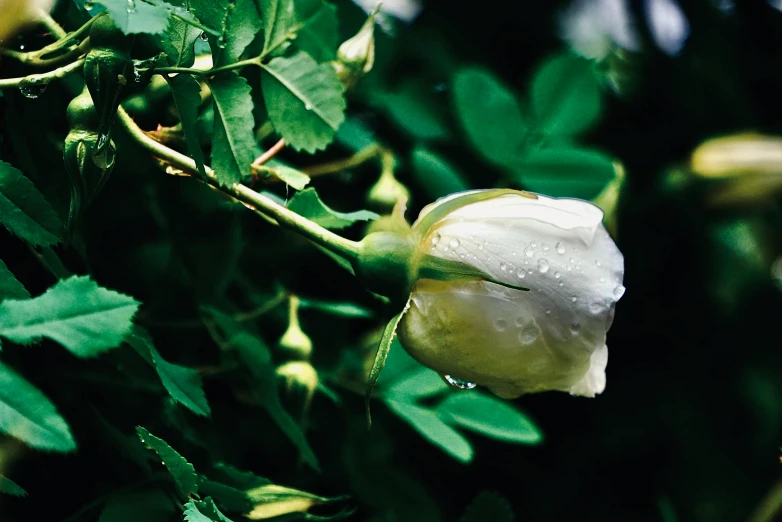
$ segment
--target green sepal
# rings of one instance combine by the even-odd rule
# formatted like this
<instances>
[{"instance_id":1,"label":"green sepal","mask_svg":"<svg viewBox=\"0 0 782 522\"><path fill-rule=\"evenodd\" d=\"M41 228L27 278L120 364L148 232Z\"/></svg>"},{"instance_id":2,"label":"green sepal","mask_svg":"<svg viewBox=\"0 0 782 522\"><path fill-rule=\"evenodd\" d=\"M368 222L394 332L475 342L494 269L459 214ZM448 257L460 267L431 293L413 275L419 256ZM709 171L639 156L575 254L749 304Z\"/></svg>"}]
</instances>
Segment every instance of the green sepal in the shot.
<instances>
[{"instance_id":1,"label":"green sepal","mask_svg":"<svg viewBox=\"0 0 782 522\"><path fill-rule=\"evenodd\" d=\"M409 307L409 300L402 312L399 313L390 320L383 331L368 379L365 394L365 405L368 427L371 428L372 421L371 419L370 404L372 393L382 370L385 365L396 330L404 314Z\"/></svg>"},{"instance_id":2,"label":"green sepal","mask_svg":"<svg viewBox=\"0 0 782 522\"><path fill-rule=\"evenodd\" d=\"M101 191L114 167L115 159L115 148L113 142L109 141L109 147L96 154L99 135L93 131L74 129L66 137L63 152L64 163L71 183L71 197L68 221L68 229L71 230L81 214L89 205L97 194Z\"/></svg>"},{"instance_id":3,"label":"green sepal","mask_svg":"<svg viewBox=\"0 0 782 522\"><path fill-rule=\"evenodd\" d=\"M508 288L523 291L530 291L527 288L511 284L497 279L485 272L474 266L456 261L441 258L428 254L423 254L418 260L418 267L417 274L419 279L430 279L447 282L463 282L483 280L489 282Z\"/></svg>"}]
</instances>

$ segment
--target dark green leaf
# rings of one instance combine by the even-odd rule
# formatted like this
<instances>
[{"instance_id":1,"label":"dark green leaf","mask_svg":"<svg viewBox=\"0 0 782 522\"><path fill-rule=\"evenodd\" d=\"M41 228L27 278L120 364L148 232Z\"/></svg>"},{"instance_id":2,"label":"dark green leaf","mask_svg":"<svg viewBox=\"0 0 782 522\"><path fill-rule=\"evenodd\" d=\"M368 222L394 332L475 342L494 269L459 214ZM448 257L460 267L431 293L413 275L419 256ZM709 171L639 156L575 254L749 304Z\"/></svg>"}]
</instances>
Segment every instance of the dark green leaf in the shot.
<instances>
[{"instance_id":1,"label":"dark green leaf","mask_svg":"<svg viewBox=\"0 0 782 522\"><path fill-rule=\"evenodd\" d=\"M209 405L206 399L200 374L196 370L167 362L161 356L155 348L148 336L131 334L124 338L141 356L155 368L165 388L173 399L181 404L197 415L209 417L211 413Z\"/></svg>"},{"instance_id":2,"label":"dark green leaf","mask_svg":"<svg viewBox=\"0 0 782 522\"><path fill-rule=\"evenodd\" d=\"M178 19L172 19L165 32L161 35L160 44L168 59L168 66L187 67L192 67L194 63L195 57L194 46L197 39L203 31ZM172 78L168 78L170 83ZM178 75L181 76L190 76L188 75Z\"/></svg>"},{"instance_id":3,"label":"dark green leaf","mask_svg":"<svg viewBox=\"0 0 782 522\"><path fill-rule=\"evenodd\" d=\"M247 490L271 483L268 479L258 476L251 472L240 470L234 467L224 463L218 463L214 465L214 471L213 476L222 482L241 490Z\"/></svg>"},{"instance_id":4,"label":"dark green leaf","mask_svg":"<svg viewBox=\"0 0 782 522\"><path fill-rule=\"evenodd\" d=\"M60 242L62 238L63 230L62 222L49 203L27 178L18 170L6 162L0 161L0 222L13 234L34 245L48 246Z\"/></svg>"},{"instance_id":5,"label":"dark green leaf","mask_svg":"<svg viewBox=\"0 0 782 522\"><path fill-rule=\"evenodd\" d=\"M141 0L95 0L105 6L108 13L119 29L125 34L137 34L141 33L152 34L159 34L165 31L168 25L171 6L163 2L158 2L158 5L153 5Z\"/></svg>"},{"instance_id":6,"label":"dark green leaf","mask_svg":"<svg viewBox=\"0 0 782 522\"><path fill-rule=\"evenodd\" d=\"M297 193L291 200L288 205L289 209L305 217L326 228L333 229L342 229L347 227L358 221L367 221L377 219L379 216L373 212L364 210L347 213L343 213L332 210L323 203L313 188L309 188Z\"/></svg>"},{"instance_id":7,"label":"dark green leaf","mask_svg":"<svg viewBox=\"0 0 782 522\"><path fill-rule=\"evenodd\" d=\"M470 188L463 176L451 165L437 154L422 147L417 147L412 154L412 162L414 178L430 199L436 199L449 194L466 190Z\"/></svg>"},{"instance_id":8,"label":"dark green leaf","mask_svg":"<svg viewBox=\"0 0 782 522\"><path fill-rule=\"evenodd\" d=\"M505 85L489 71L478 68L466 68L458 71L453 80L453 95L457 113L468 138L473 147L487 159L500 165L505 164L520 154L527 127L515 96Z\"/></svg>"},{"instance_id":9,"label":"dark green leaf","mask_svg":"<svg viewBox=\"0 0 782 522\"><path fill-rule=\"evenodd\" d=\"M469 441L441 420L436 413L426 408L415 405L409 402L398 401L386 398L385 401L389 408L402 418L427 439L461 462L468 463L473 459L473 451Z\"/></svg>"},{"instance_id":10,"label":"dark green leaf","mask_svg":"<svg viewBox=\"0 0 782 522\"><path fill-rule=\"evenodd\" d=\"M218 505L227 511L242 513L247 513L252 509L253 505L246 492L240 489L218 482L210 480L202 476L199 481L199 491L201 495L205 495L213 498Z\"/></svg>"},{"instance_id":11,"label":"dark green leaf","mask_svg":"<svg viewBox=\"0 0 782 522\"><path fill-rule=\"evenodd\" d=\"M79 358L94 356L119 345L132 326L131 321L139 306L138 302L128 296L100 287L86 276L74 276L58 283L36 298L24 300L5 300L0 303L0 336L19 343L28 343L44 337L57 341Z\"/></svg>"},{"instance_id":12,"label":"dark green leaf","mask_svg":"<svg viewBox=\"0 0 782 522\"><path fill-rule=\"evenodd\" d=\"M556 197L566 196L592 200L615 177L616 173L612 159L598 151L563 147L535 150L513 167L514 177L525 189Z\"/></svg>"},{"instance_id":13,"label":"dark green leaf","mask_svg":"<svg viewBox=\"0 0 782 522\"><path fill-rule=\"evenodd\" d=\"M27 492L10 479L0 474L0 493L6 494L19 497L27 496Z\"/></svg>"},{"instance_id":14,"label":"dark green leaf","mask_svg":"<svg viewBox=\"0 0 782 522\"><path fill-rule=\"evenodd\" d=\"M203 178L206 178L204 155L199 142L198 123L198 110L201 103L201 98L200 94L201 86L192 76L185 74L179 74L175 76L166 76L178 111L180 120L190 154Z\"/></svg>"},{"instance_id":15,"label":"dark green leaf","mask_svg":"<svg viewBox=\"0 0 782 522\"><path fill-rule=\"evenodd\" d=\"M213 49L213 55L217 55L216 66L236 62L250 43L254 40L263 27L262 21L255 0L236 0L232 2L226 2L227 7L227 20L226 27L222 29L225 39L222 49L218 44L217 52Z\"/></svg>"},{"instance_id":16,"label":"dark green leaf","mask_svg":"<svg viewBox=\"0 0 782 522\"><path fill-rule=\"evenodd\" d=\"M264 42L262 54L266 54L275 49L279 48L280 44L288 39L291 31L295 29L297 24L295 8L293 0L258 0L263 21L264 37Z\"/></svg>"},{"instance_id":17,"label":"dark green leaf","mask_svg":"<svg viewBox=\"0 0 782 522\"><path fill-rule=\"evenodd\" d=\"M18 280L14 276L1 259L0 262L0 300L7 298L20 299L30 298L30 294Z\"/></svg>"},{"instance_id":18,"label":"dark green leaf","mask_svg":"<svg viewBox=\"0 0 782 522\"><path fill-rule=\"evenodd\" d=\"M216 75L209 83L213 95L215 111L214 132L211 159L219 182L225 186L240 182L245 177L250 175L250 165L260 153L254 135L254 121L252 113L253 104L250 87L244 78L232 72Z\"/></svg>"},{"instance_id":19,"label":"dark green leaf","mask_svg":"<svg viewBox=\"0 0 782 522\"><path fill-rule=\"evenodd\" d=\"M38 449L65 452L73 451L77 447L67 423L57 412L55 407L38 389L15 372L9 367L0 362L0 431L17 438L32 447Z\"/></svg>"},{"instance_id":20,"label":"dark green leaf","mask_svg":"<svg viewBox=\"0 0 782 522\"><path fill-rule=\"evenodd\" d=\"M490 396L481 394L475 391L451 394L435 410L444 421L454 425L458 425L489 437L515 443L532 444L539 443L542 439L542 434L534 424L524 414L512 407L509 403Z\"/></svg>"},{"instance_id":21,"label":"dark green leaf","mask_svg":"<svg viewBox=\"0 0 782 522\"><path fill-rule=\"evenodd\" d=\"M295 3L296 17L304 25L298 30L294 43L297 49L305 52L311 56L318 62L323 62L335 59L337 46L339 37L337 11L335 6L322 0L300 0Z\"/></svg>"},{"instance_id":22,"label":"dark green leaf","mask_svg":"<svg viewBox=\"0 0 782 522\"><path fill-rule=\"evenodd\" d=\"M479 493L468 507L459 522L514 522L515 519L512 507L507 499L497 492L491 491L484 491Z\"/></svg>"},{"instance_id":23,"label":"dark green leaf","mask_svg":"<svg viewBox=\"0 0 782 522\"><path fill-rule=\"evenodd\" d=\"M601 110L601 99L598 82L592 69L592 62L570 54L563 54L550 59L544 63L535 75L532 84L531 101L539 129L546 134L557 135L574 135L586 130L598 120Z\"/></svg>"},{"instance_id":24,"label":"dark green leaf","mask_svg":"<svg viewBox=\"0 0 782 522\"><path fill-rule=\"evenodd\" d=\"M385 365L391 346L395 336L397 327L406 309L396 315L386 324L379 343L368 378L365 393L365 407L368 424L371 426L371 420L370 403L372 394L375 386Z\"/></svg>"},{"instance_id":25,"label":"dark green leaf","mask_svg":"<svg viewBox=\"0 0 782 522\"><path fill-rule=\"evenodd\" d=\"M149 489L145 490L133 490L112 495L106 503L97 522L165 522L170 521L175 508L170 498L162 491L158 489Z\"/></svg>"},{"instance_id":26,"label":"dark green leaf","mask_svg":"<svg viewBox=\"0 0 782 522\"><path fill-rule=\"evenodd\" d=\"M294 150L304 150L311 153L324 148L331 142L344 119L346 105L341 84L333 68L327 63L319 64L306 53L300 52L290 57L277 58L262 66L261 86L269 117L275 129Z\"/></svg>"},{"instance_id":27,"label":"dark green leaf","mask_svg":"<svg viewBox=\"0 0 782 522\"><path fill-rule=\"evenodd\" d=\"M447 139L451 133L441 113L436 109L437 105L430 95L416 82L407 82L398 90L393 92L379 93L379 98L387 115L395 124L413 137L424 140L430 140Z\"/></svg>"},{"instance_id":28,"label":"dark green leaf","mask_svg":"<svg viewBox=\"0 0 782 522\"><path fill-rule=\"evenodd\" d=\"M143 427L138 426L136 430L140 440L144 445L155 452L161 460L163 465L167 468L182 495L187 496L197 492L198 488L197 481L197 476L194 467L188 461L161 439L153 435Z\"/></svg>"},{"instance_id":29,"label":"dark green leaf","mask_svg":"<svg viewBox=\"0 0 782 522\"><path fill-rule=\"evenodd\" d=\"M252 378L253 389L256 395L274 421L299 450L305 462L315 469L318 469L317 459L300 428L282 405L279 398L274 364L271 359L271 353L269 349L258 336L252 334L240 323L216 309L206 307L202 309L210 319L214 321L224 336L224 342L236 351Z\"/></svg>"}]
</instances>

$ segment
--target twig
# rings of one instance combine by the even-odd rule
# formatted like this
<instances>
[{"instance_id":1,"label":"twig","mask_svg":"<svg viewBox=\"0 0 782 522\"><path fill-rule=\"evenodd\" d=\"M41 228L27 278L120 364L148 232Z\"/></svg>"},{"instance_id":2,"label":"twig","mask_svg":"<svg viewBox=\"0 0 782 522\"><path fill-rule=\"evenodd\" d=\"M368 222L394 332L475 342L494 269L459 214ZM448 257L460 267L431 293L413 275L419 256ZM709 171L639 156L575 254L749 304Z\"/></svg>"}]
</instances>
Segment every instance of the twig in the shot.
<instances>
[{"instance_id":1,"label":"twig","mask_svg":"<svg viewBox=\"0 0 782 522\"><path fill-rule=\"evenodd\" d=\"M346 169L354 168L376 158L382 154L385 149L377 144L373 144L366 147L357 153L347 158L311 166L301 170L309 176L314 176L341 172Z\"/></svg>"},{"instance_id":2,"label":"twig","mask_svg":"<svg viewBox=\"0 0 782 522\"><path fill-rule=\"evenodd\" d=\"M0 89L18 87L27 83L34 85L44 85L56 79L60 79L78 70L83 66L86 59L82 58L67 65L46 73L29 75L24 77L4 79L0 79Z\"/></svg>"},{"instance_id":3,"label":"twig","mask_svg":"<svg viewBox=\"0 0 782 522\"><path fill-rule=\"evenodd\" d=\"M266 151L254 160L250 167L255 168L259 167L264 164L272 158L285 147L286 143L283 137L282 138Z\"/></svg>"}]
</instances>

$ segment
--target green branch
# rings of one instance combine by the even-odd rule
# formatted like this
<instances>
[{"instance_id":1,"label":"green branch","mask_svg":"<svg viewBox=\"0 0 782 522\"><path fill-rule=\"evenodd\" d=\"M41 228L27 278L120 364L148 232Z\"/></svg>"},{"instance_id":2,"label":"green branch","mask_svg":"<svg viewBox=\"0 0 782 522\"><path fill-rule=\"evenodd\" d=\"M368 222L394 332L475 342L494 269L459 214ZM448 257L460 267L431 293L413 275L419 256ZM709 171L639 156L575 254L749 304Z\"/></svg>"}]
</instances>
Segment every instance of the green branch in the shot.
<instances>
[{"instance_id":1,"label":"green branch","mask_svg":"<svg viewBox=\"0 0 782 522\"><path fill-rule=\"evenodd\" d=\"M25 85L38 86L47 84L53 80L62 78L82 68L86 59L82 58L67 65L46 73L30 75L23 77L4 79L0 79L0 89L7 88L22 87Z\"/></svg>"}]
</instances>

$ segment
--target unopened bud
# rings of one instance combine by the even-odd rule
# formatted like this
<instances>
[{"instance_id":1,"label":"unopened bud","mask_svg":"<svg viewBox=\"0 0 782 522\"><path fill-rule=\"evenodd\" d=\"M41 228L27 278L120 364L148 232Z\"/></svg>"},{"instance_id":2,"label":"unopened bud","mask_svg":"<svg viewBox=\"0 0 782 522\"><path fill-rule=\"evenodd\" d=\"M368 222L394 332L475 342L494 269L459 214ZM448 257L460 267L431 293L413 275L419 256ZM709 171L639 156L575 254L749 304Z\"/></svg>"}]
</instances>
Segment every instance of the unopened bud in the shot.
<instances>
[{"instance_id":1,"label":"unopened bud","mask_svg":"<svg viewBox=\"0 0 782 522\"><path fill-rule=\"evenodd\" d=\"M339 78L345 87L350 89L366 74L371 71L374 63L375 48L374 35L374 29L375 17L379 10L380 5L378 4L356 35L342 43L337 52L337 59L333 64Z\"/></svg>"},{"instance_id":2,"label":"unopened bud","mask_svg":"<svg viewBox=\"0 0 782 522\"><path fill-rule=\"evenodd\" d=\"M298 317L299 299L295 296L289 297L289 324L287 329L279 341L279 348L288 356L297 360L308 360L312 351L312 341L301 328Z\"/></svg>"}]
</instances>

